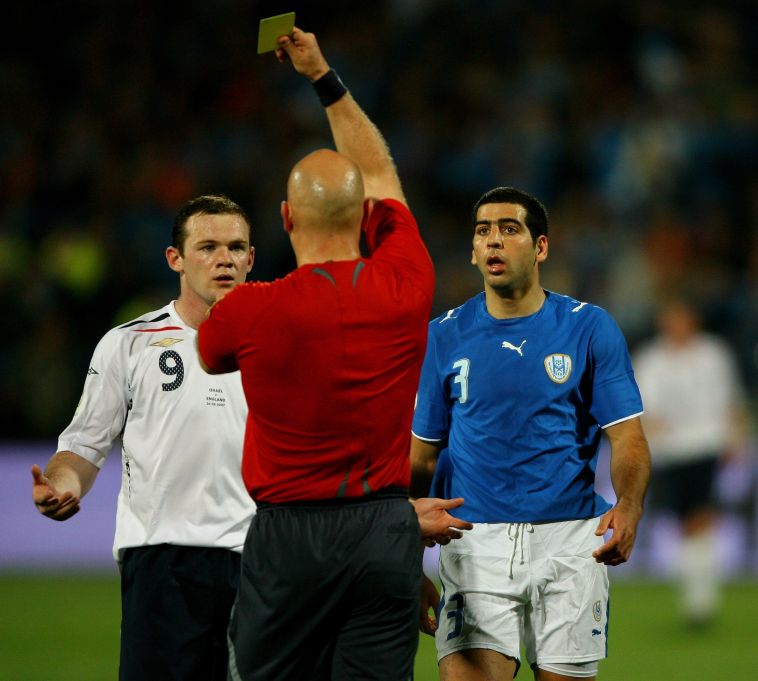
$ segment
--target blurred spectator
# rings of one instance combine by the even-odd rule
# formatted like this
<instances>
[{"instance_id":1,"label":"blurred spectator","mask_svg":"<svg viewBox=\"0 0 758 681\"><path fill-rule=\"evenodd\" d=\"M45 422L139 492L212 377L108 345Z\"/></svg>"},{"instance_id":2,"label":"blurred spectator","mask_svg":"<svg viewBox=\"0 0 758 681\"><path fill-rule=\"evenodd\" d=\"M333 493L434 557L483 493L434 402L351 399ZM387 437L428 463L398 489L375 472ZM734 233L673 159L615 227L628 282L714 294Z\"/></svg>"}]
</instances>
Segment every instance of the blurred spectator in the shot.
<instances>
[{"instance_id":1,"label":"blurred spectator","mask_svg":"<svg viewBox=\"0 0 758 681\"><path fill-rule=\"evenodd\" d=\"M699 312L693 305L681 299L672 299L663 304L658 313L658 335L640 349L634 361L635 372L642 395L645 412L643 419L652 454L653 466L651 501L653 508L674 513L680 522L682 540L678 563L682 592L682 611L687 623L694 627L708 624L717 613L719 605L719 561L714 535L717 518L715 495L715 482L720 463L744 452L746 440L746 417L744 395L733 351L724 341L702 330Z\"/></svg>"}]
</instances>

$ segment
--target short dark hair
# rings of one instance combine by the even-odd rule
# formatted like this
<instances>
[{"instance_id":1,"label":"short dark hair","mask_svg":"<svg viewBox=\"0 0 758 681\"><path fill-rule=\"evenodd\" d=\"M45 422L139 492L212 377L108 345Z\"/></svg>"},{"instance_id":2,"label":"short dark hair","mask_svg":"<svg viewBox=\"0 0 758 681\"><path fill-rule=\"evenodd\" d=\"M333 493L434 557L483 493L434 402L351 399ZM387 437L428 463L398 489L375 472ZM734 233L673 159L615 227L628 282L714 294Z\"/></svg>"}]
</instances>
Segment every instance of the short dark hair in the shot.
<instances>
[{"instance_id":1,"label":"short dark hair","mask_svg":"<svg viewBox=\"0 0 758 681\"><path fill-rule=\"evenodd\" d=\"M248 239L251 240L251 222L244 210L235 202L226 196L220 195L203 195L190 200L179 210L174 219L172 234L172 244L182 254L187 235L185 227L188 220L195 215L206 214L215 215L226 214L237 215L243 219L248 227Z\"/></svg>"},{"instance_id":2,"label":"short dark hair","mask_svg":"<svg viewBox=\"0 0 758 681\"><path fill-rule=\"evenodd\" d=\"M548 217L546 209L538 199L528 193L512 187L497 187L486 192L475 204L472 213L472 223L476 226L477 214L480 206L493 203L510 203L519 205L525 208L527 214L525 221L534 242L539 235L548 235Z\"/></svg>"}]
</instances>

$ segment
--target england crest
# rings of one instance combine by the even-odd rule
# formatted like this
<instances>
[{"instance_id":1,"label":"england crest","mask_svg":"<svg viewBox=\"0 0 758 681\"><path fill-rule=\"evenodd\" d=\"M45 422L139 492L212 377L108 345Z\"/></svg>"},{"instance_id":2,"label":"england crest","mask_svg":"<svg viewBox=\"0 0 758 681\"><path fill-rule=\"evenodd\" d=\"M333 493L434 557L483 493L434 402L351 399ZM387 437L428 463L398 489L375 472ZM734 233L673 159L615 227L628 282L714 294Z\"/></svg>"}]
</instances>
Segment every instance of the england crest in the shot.
<instances>
[{"instance_id":1,"label":"england crest","mask_svg":"<svg viewBox=\"0 0 758 681\"><path fill-rule=\"evenodd\" d=\"M554 382L560 384L565 383L569 378L572 372L573 365L571 357L565 354L552 354L544 358L544 363L545 369L550 379Z\"/></svg>"}]
</instances>

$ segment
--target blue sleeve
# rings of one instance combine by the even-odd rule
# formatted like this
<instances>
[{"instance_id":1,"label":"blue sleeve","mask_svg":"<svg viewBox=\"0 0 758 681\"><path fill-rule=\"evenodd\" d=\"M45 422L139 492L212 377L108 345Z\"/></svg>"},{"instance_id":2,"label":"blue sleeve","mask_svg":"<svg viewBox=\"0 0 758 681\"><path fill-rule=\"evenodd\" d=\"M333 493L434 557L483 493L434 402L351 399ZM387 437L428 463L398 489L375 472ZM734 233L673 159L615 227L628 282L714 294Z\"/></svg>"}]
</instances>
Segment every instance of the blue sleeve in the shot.
<instances>
[{"instance_id":1,"label":"blue sleeve","mask_svg":"<svg viewBox=\"0 0 758 681\"><path fill-rule=\"evenodd\" d=\"M436 337L430 328L425 357L420 378L412 427L413 434L421 440L440 441L447 438L450 422L450 403L443 384L438 359L438 345Z\"/></svg>"},{"instance_id":2,"label":"blue sleeve","mask_svg":"<svg viewBox=\"0 0 758 681\"><path fill-rule=\"evenodd\" d=\"M634 377L631 361L626 341L620 329L611 316L603 312L593 333L590 344L590 359L592 366L592 397L589 411L598 424L604 428L642 413L643 409L640 393Z\"/></svg>"}]
</instances>

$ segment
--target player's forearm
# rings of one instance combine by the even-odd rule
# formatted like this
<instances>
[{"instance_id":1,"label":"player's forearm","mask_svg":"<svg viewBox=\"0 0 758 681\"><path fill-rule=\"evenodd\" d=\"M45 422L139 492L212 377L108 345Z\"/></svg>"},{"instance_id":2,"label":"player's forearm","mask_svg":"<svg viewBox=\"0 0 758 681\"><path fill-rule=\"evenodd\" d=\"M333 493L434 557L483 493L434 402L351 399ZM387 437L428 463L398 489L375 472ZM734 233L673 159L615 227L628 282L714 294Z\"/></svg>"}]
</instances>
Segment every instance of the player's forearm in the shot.
<instances>
[{"instance_id":1,"label":"player's forearm","mask_svg":"<svg viewBox=\"0 0 758 681\"><path fill-rule=\"evenodd\" d=\"M47 465L44 474L60 493L68 492L77 497L82 498L90 489L99 471L96 466L82 457L70 451L60 451L53 455Z\"/></svg>"},{"instance_id":2,"label":"player's forearm","mask_svg":"<svg viewBox=\"0 0 758 681\"><path fill-rule=\"evenodd\" d=\"M410 497L415 498L427 497L430 488L433 475L433 470L425 466L417 466L411 465Z\"/></svg>"},{"instance_id":3,"label":"player's forearm","mask_svg":"<svg viewBox=\"0 0 758 681\"><path fill-rule=\"evenodd\" d=\"M415 437L412 437L410 458L411 462L411 472L410 495L414 498L419 498L428 496L434 474L436 467L437 458L439 451L439 447L428 442L421 441Z\"/></svg>"},{"instance_id":4,"label":"player's forearm","mask_svg":"<svg viewBox=\"0 0 758 681\"><path fill-rule=\"evenodd\" d=\"M638 418L635 423L629 423L625 425L622 431L609 432L613 429L608 429L608 434L611 445L611 461L610 465L611 481L619 504L626 506L637 511L642 514L644 499L649 483L651 468L651 459L648 444Z\"/></svg>"},{"instance_id":5,"label":"player's forearm","mask_svg":"<svg viewBox=\"0 0 758 681\"><path fill-rule=\"evenodd\" d=\"M404 202L404 198L394 162L387 145L381 133L349 93L326 108L327 115L337 151L347 156L357 164L361 170L367 196L377 198L395 198Z\"/></svg>"},{"instance_id":6,"label":"player's forearm","mask_svg":"<svg viewBox=\"0 0 758 681\"><path fill-rule=\"evenodd\" d=\"M627 453L616 457L617 461L611 468L611 478L618 504L628 506L642 514L645 495L647 490L650 475L649 458L647 464L642 451L633 454Z\"/></svg>"}]
</instances>

